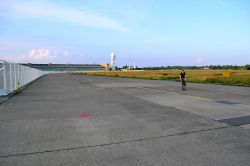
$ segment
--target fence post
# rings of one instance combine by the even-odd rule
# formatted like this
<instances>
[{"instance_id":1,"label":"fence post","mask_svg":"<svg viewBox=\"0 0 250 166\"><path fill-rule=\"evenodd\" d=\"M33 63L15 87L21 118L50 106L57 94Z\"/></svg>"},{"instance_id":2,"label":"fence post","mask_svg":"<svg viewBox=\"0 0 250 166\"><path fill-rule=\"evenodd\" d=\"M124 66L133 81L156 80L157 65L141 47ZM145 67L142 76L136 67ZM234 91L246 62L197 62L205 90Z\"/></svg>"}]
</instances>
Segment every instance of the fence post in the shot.
<instances>
[{"instance_id":1,"label":"fence post","mask_svg":"<svg viewBox=\"0 0 250 166\"><path fill-rule=\"evenodd\" d=\"M21 83L22 81L21 85L24 86L24 69L22 64L21 69Z\"/></svg>"},{"instance_id":2,"label":"fence post","mask_svg":"<svg viewBox=\"0 0 250 166\"><path fill-rule=\"evenodd\" d=\"M17 79L17 85L19 89L20 86L20 66L21 65L17 64L17 76L18 74Z\"/></svg>"},{"instance_id":3,"label":"fence post","mask_svg":"<svg viewBox=\"0 0 250 166\"><path fill-rule=\"evenodd\" d=\"M22 82L23 78L22 73L22 65L20 65L20 84L21 88L23 84Z\"/></svg>"},{"instance_id":4,"label":"fence post","mask_svg":"<svg viewBox=\"0 0 250 166\"><path fill-rule=\"evenodd\" d=\"M15 65L13 67L14 81L14 90L18 89L17 88L17 74L16 69L17 71L16 67L17 69L16 64L12 64Z\"/></svg>"},{"instance_id":5,"label":"fence post","mask_svg":"<svg viewBox=\"0 0 250 166\"><path fill-rule=\"evenodd\" d=\"M7 89L7 83L6 80L7 82L6 77L6 68L4 60L3 63L3 74L4 86L5 92Z\"/></svg>"},{"instance_id":6,"label":"fence post","mask_svg":"<svg viewBox=\"0 0 250 166\"><path fill-rule=\"evenodd\" d=\"M12 66L10 62L9 65L9 70L10 74L9 72L10 78L10 92L14 91L13 90L12 83Z\"/></svg>"},{"instance_id":7,"label":"fence post","mask_svg":"<svg viewBox=\"0 0 250 166\"><path fill-rule=\"evenodd\" d=\"M27 75L26 70L26 66L24 66L24 85L26 85Z\"/></svg>"}]
</instances>

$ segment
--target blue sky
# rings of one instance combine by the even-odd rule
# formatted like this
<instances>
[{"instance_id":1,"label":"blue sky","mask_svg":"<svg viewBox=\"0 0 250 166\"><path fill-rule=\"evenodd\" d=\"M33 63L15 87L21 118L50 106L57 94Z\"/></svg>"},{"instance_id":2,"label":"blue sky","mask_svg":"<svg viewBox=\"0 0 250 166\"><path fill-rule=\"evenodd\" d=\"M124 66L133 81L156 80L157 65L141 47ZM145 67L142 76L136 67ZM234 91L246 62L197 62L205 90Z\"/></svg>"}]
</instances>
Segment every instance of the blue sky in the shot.
<instances>
[{"instance_id":1,"label":"blue sky","mask_svg":"<svg viewBox=\"0 0 250 166\"><path fill-rule=\"evenodd\" d=\"M244 65L250 62L250 1L246 0L140 0L136 1L132 0L76 0L72 1L60 0L38 0L34 1L24 0L0 0L0 59L5 59L15 62L50 63L110 63L110 53L115 52L117 56L117 66L132 65L135 58L138 66L185 65L204 65L231 64Z\"/></svg>"}]
</instances>

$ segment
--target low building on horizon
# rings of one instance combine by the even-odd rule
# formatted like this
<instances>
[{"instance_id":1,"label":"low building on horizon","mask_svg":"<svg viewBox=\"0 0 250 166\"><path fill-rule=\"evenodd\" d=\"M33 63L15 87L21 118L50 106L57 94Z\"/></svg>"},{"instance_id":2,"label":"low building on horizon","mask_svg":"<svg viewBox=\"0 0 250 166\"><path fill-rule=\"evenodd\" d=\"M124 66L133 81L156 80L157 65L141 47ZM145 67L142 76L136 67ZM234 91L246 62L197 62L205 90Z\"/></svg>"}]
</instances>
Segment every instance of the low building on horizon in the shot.
<instances>
[{"instance_id":1,"label":"low building on horizon","mask_svg":"<svg viewBox=\"0 0 250 166\"><path fill-rule=\"evenodd\" d=\"M106 65L96 64L54 64L50 63L46 64L39 64L27 63L23 63L22 65L31 67L32 68L38 69L44 71L64 72L69 72L86 71L106 71L107 69L107 63Z\"/></svg>"}]
</instances>

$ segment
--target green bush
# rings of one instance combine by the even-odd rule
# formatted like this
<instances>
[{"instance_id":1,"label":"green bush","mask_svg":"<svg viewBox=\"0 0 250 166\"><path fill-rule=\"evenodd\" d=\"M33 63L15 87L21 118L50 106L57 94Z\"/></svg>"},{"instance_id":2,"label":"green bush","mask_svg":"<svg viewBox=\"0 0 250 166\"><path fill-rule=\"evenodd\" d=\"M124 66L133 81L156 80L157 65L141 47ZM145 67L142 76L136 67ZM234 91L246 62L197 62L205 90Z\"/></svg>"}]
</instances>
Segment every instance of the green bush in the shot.
<instances>
[{"instance_id":1,"label":"green bush","mask_svg":"<svg viewBox=\"0 0 250 166\"><path fill-rule=\"evenodd\" d=\"M16 95L21 93L22 91L23 90L19 87L15 92L14 94Z\"/></svg>"},{"instance_id":2,"label":"green bush","mask_svg":"<svg viewBox=\"0 0 250 166\"><path fill-rule=\"evenodd\" d=\"M248 65L245 65L245 68L248 70L250 70L250 64L246 64Z\"/></svg>"}]
</instances>

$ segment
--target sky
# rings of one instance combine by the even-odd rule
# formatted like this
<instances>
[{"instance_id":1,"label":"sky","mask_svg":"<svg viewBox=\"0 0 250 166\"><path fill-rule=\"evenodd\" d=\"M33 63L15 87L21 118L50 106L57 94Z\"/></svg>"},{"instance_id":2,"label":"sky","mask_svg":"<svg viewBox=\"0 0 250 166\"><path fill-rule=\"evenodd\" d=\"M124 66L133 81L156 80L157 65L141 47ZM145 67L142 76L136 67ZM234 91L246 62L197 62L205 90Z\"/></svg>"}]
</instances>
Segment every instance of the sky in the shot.
<instances>
[{"instance_id":1,"label":"sky","mask_svg":"<svg viewBox=\"0 0 250 166\"><path fill-rule=\"evenodd\" d=\"M6 60L19 63L46 63L97 64L110 63L110 56L113 51L116 54L118 66L131 65L136 61L137 66L153 66L194 65L198 66L207 65L244 65L250 63L250 0L136 0L76 0L72 1L68 0L0 0L0 59Z\"/></svg>"}]
</instances>

